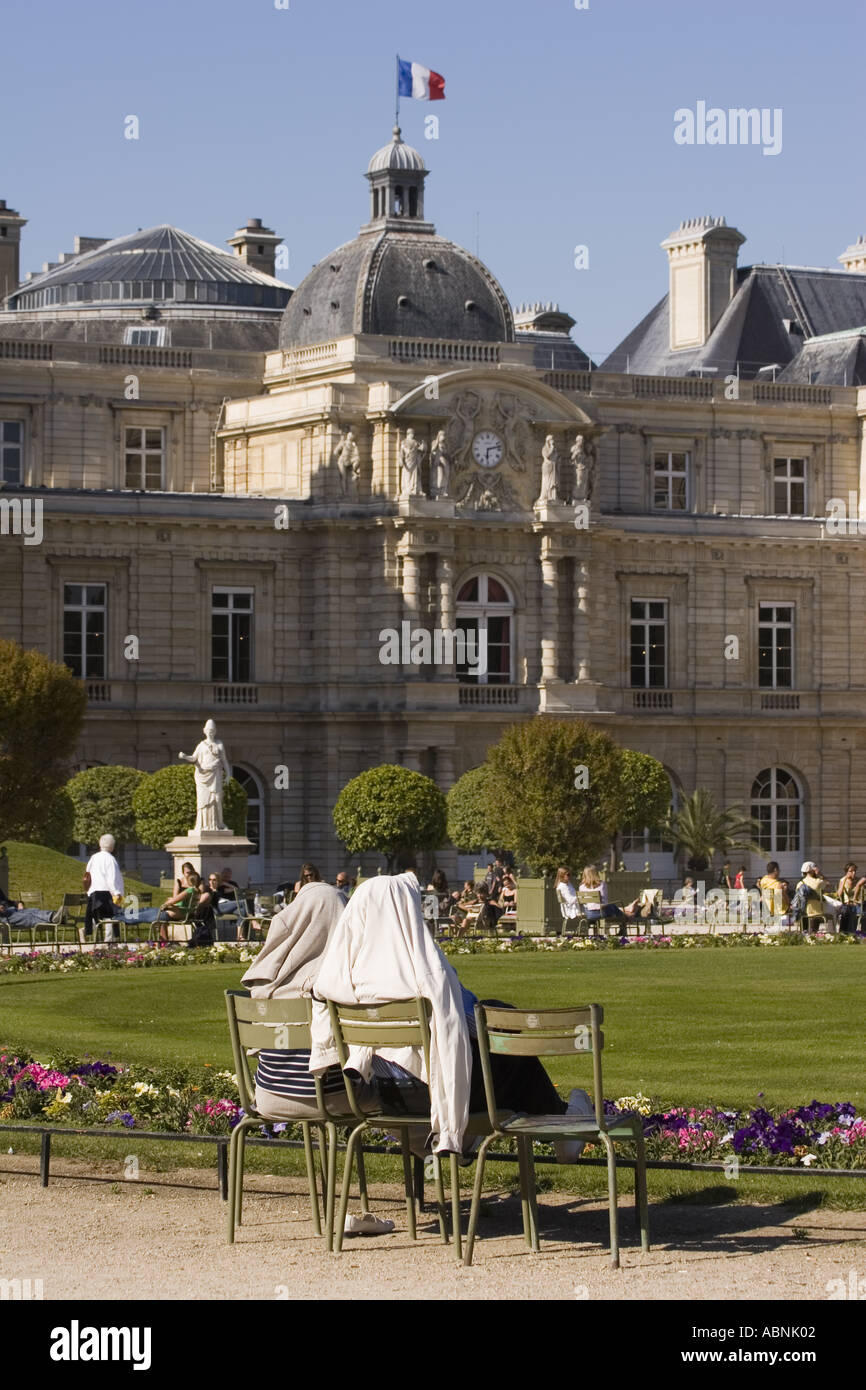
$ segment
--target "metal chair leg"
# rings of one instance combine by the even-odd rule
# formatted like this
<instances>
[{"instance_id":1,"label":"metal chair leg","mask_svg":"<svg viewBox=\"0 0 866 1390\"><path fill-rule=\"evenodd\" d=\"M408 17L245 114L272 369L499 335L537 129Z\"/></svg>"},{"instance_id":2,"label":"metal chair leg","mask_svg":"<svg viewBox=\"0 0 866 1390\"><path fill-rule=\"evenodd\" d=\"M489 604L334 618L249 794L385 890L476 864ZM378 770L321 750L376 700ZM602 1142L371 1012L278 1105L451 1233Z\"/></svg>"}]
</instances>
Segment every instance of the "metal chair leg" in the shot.
<instances>
[{"instance_id":1,"label":"metal chair leg","mask_svg":"<svg viewBox=\"0 0 866 1390\"><path fill-rule=\"evenodd\" d=\"M229 1143L229 1166L227 1212L227 1237L228 1243L234 1243L235 1227L235 1184L240 1176L242 1181L242 1171L239 1175L238 1162L238 1141L243 1124L238 1124L231 1132Z\"/></svg>"},{"instance_id":2,"label":"metal chair leg","mask_svg":"<svg viewBox=\"0 0 866 1390\"><path fill-rule=\"evenodd\" d=\"M444 1184L440 1156L434 1153L433 1157L433 1166L437 1209L440 1232L443 1242L447 1244L449 1240L446 1214Z\"/></svg>"},{"instance_id":3,"label":"metal chair leg","mask_svg":"<svg viewBox=\"0 0 866 1390\"><path fill-rule=\"evenodd\" d=\"M533 1152L531 1138L520 1141L525 1144L525 1161L527 1180L527 1194L530 1223L530 1248L536 1253L540 1250L538 1223L538 1213L536 1183Z\"/></svg>"},{"instance_id":4,"label":"metal chair leg","mask_svg":"<svg viewBox=\"0 0 866 1390\"><path fill-rule=\"evenodd\" d=\"M335 1123L331 1122L327 1124L327 1142L326 1223L326 1244L329 1252L333 1250L334 1242L337 1154L337 1128Z\"/></svg>"},{"instance_id":5,"label":"metal chair leg","mask_svg":"<svg viewBox=\"0 0 866 1390\"><path fill-rule=\"evenodd\" d=\"M237 1150L238 1176L235 1187L235 1223L238 1227L242 1224L243 1178L245 1159L245 1147L246 1127L243 1123L235 1128L238 1135Z\"/></svg>"},{"instance_id":6,"label":"metal chair leg","mask_svg":"<svg viewBox=\"0 0 866 1390\"><path fill-rule=\"evenodd\" d=\"M407 1212L407 1224L409 1237L413 1240L417 1239L412 1164L412 1158L409 1146L409 1132L408 1128L402 1128L400 1132L402 1150L404 1182Z\"/></svg>"},{"instance_id":7,"label":"metal chair leg","mask_svg":"<svg viewBox=\"0 0 866 1390\"><path fill-rule=\"evenodd\" d=\"M365 1125L361 1125L350 1132L347 1141L339 1208L333 1234L333 1248L335 1253L341 1253L350 1193L350 1189L356 1142Z\"/></svg>"},{"instance_id":8,"label":"metal chair leg","mask_svg":"<svg viewBox=\"0 0 866 1390\"><path fill-rule=\"evenodd\" d=\"M360 1203L362 1214L369 1214L369 1208L363 1142L358 1145L356 1161L357 1165Z\"/></svg>"},{"instance_id":9,"label":"metal chair leg","mask_svg":"<svg viewBox=\"0 0 866 1390\"><path fill-rule=\"evenodd\" d=\"M484 1139L478 1151L476 1162L476 1173L463 1259L464 1266L471 1266L483 1186L483 1180L487 1148L495 1136L492 1134Z\"/></svg>"},{"instance_id":10,"label":"metal chair leg","mask_svg":"<svg viewBox=\"0 0 866 1390\"><path fill-rule=\"evenodd\" d=\"M316 1236L322 1234L319 1209L318 1190L315 1169L310 1124L302 1122L302 1129L313 1225Z\"/></svg>"},{"instance_id":11,"label":"metal chair leg","mask_svg":"<svg viewBox=\"0 0 866 1390\"><path fill-rule=\"evenodd\" d=\"M636 1212L641 1241L641 1247L643 1251L650 1251L647 1183L645 1147L643 1133L636 1134L635 1197Z\"/></svg>"},{"instance_id":12,"label":"metal chair leg","mask_svg":"<svg viewBox=\"0 0 866 1390\"><path fill-rule=\"evenodd\" d=\"M455 1251L455 1257L459 1262L462 1257L462 1241L459 1168L458 1155L452 1151L450 1155L450 1169L452 1216L452 1233Z\"/></svg>"},{"instance_id":13,"label":"metal chair leg","mask_svg":"<svg viewBox=\"0 0 866 1390\"><path fill-rule=\"evenodd\" d=\"M529 1206L529 1178L527 1173L524 1143L523 1139L517 1139L518 1167L520 1190L522 1220L525 1243L530 1249L532 1244L531 1231L531 1224Z\"/></svg>"},{"instance_id":14,"label":"metal chair leg","mask_svg":"<svg viewBox=\"0 0 866 1390\"><path fill-rule=\"evenodd\" d=\"M617 1195L616 1160L613 1142L606 1133L601 1132L600 1137L606 1150L608 1171L608 1188L611 1264L614 1268L620 1268Z\"/></svg>"}]
</instances>

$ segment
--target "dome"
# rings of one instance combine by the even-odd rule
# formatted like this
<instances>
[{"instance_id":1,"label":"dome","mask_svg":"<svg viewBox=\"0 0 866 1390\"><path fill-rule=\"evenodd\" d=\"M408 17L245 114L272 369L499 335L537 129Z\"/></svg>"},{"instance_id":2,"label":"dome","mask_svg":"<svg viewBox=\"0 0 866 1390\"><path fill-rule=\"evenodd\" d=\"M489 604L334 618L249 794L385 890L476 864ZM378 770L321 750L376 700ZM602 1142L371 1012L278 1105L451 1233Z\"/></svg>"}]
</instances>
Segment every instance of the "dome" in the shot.
<instances>
[{"instance_id":1,"label":"dome","mask_svg":"<svg viewBox=\"0 0 866 1390\"><path fill-rule=\"evenodd\" d=\"M339 248L313 268L293 294L282 316L279 347L286 349L319 343L336 337L361 334L472 341L501 342L514 340L514 327L510 307L501 286L483 263L464 249L432 232L387 230L366 233Z\"/></svg>"},{"instance_id":2,"label":"dome","mask_svg":"<svg viewBox=\"0 0 866 1390\"><path fill-rule=\"evenodd\" d=\"M400 127L395 125L391 143L381 148L372 156L367 169L367 175L385 170L404 171L426 171L422 156L417 150L402 141Z\"/></svg>"},{"instance_id":3,"label":"dome","mask_svg":"<svg viewBox=\"0 0 866 1390\"><path fill-rule=\"evenodd\" d=\"M239 256L232 255L171 226L162 225L107 241L96 248L71 257L55 267L24 282L10 299L9 308L25 310L67 305L122 305L158 303L166 305L199 303L215 305L280 309L287 303L291 288L246 264Z\"/></svg>"}]
</instances>

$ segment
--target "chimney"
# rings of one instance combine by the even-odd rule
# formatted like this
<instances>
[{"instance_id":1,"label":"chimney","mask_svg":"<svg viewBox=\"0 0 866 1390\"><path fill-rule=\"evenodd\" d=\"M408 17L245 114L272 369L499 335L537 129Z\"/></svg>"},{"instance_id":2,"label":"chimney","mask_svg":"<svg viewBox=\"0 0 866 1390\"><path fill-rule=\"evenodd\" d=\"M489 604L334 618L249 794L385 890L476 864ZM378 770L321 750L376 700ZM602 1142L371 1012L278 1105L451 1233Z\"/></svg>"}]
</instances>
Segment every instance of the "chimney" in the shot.
<instances>
[{"instance_id":1,"label":"chimney","mask_svg":"<svg viewBox=\"0 0 866 1390\"><path fill-rule=\"evenodd\" d=\"M7 207L5 199L0 199L0 302L17 289L20 282L20 238L21 228L28 222L15 211Z\"/></svg>"},{"instance_id":2,"label":"chimney","mask_svg":"<svg viewBox=\"0 0 866 1390\"><path fill-rule=\"evenodd\" d=\"M862 234L855 243L848 247L838 259L847 271L851 272L862 273L866 272L866 238Z\"/></svg>"},{"instance_id":3,"label":"chimney","mask_svg":"<svg viewBox=\"0 0 866 1390\"><path fill-rule=\"evenodd\" d=\"M275 273L275 259L276 247L281 243L281 237L262 225L261 218L250 218L245 228L239 229L232 238L228 239L227 244L235 248L236 254L250 267L273 277Z\"/></svg>"},{"instance_id":4,"label":"chimney","mask_svg":"<svg viewBox=\"0 0 866 1390\"><path fill-rule=\"evenodd\" d=\"M669 254L669 306L671 350L700 347L705 344L733 296L735 290L738 249L746 239L738 230L727 226L724 218L703 217L683 222L661 245Z\"/></svg>"}]
</instances>

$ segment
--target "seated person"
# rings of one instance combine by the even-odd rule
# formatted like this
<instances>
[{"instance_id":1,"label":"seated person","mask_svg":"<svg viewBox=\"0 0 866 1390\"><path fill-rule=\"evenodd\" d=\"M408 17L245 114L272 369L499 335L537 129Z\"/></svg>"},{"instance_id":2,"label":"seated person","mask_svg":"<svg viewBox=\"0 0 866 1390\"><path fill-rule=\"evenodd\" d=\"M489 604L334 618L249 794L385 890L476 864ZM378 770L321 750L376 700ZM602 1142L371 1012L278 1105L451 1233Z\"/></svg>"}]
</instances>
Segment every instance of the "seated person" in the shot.
<instances>
[{"instance_id":1,"label":"seated person","mask_svg":"<svg viewBox=\"0 0 866 1390\"><path fill-rule=\"evenodd\" d=\"M47 910L28 908L21 902L12 901L0 888L0 924L24 929L49 925L61 925L63 918L63 908L53 913ZM8 941L8 932L2 937Z\"/></svg>"},{"instance_id":2,"label":"seated person","mask_svg":"<svg viewBox=\"0 0 866 1390\"><path fill-rule=\"evenodd\" d=\"M486 883L481 883L477 889L478 901L480 905L475 921L475 929L482 934L495 934L498 920L501 915L501 909L497 901L493 899Z\"/></svg>"},{"instance_id":3,"label":"seated person","mask_svg":"<svg viewBox=\"0 0 866 1390\"><path fill-rule=\"evenodd\" d=\"M460 1152L470 1109L485 1110L480 1056L466 1017L476 998L463 989L452 967L424 927L420 886L414 865L405 873L368 879L359 887L334 927L318 971L315 993L318 998L370 1004L419 996L431 1001L431 1075L425 1076L422 1050L410 1047L381 1049L380 1059L387 1063L393 1082L405 1090L415 1113L431 1113L434 1152ZM497 1056L494 1077L503 1106L528 1114L575 1113L575 1092L568 1103L561 1100L538 1059ZM322 1006L313 1009L311 1071L324 1075L338 1061L327 1010ZM368 1050L351 1047L348 1070L356 1071L370 1085L378 1074ZM561 1142L560 1159L567 1162L576 1157L573 1141Z\"/></svg>"},{"instance_id":4,"label":"seated person","mask_svg":"<svg viewBox=\"0 0 866 1390\"><path fill-rule=\"evenodd\" d=\"M806 904L806 912L803 925L805 930L809 929L813 920L821 916L828 917L835 926L844 904L829 895L831 885L822 875L818 866L812 861L805 861L801 867L802 877L798 886L798 891L801 887L805 890Z\"/></svg>"},{"instance_id":5,"label":"seated person","mask_svg":"<svg viewBox=\"0 0 866 1390\"><path fill-rule=\"evenodd\" d=\"M601 879L595 867L591 865L584 868L577 892L577 896L584 915L592 927L602 920L615 920L623 929L625 926L625 914L619 906L607 903L607 885Z\"/></svg>"},{"instance_id":6,"label":"seated person","mask_svg":"<svg viewBox=\"0 0 866 1390\"><path fill-rule=\"evenodd\" d=\"M757 887L761 893L762 903L762 915L765 921L770 924L777 924L787 911L788 905L788 899L786 889L779 875L779 864L775 861L769 861L766 867L766 873L757 881Z\"/></svg>"},{"instance_id":7,"label":"seated person","mask_svg":"<svg viewBox=\"0 0 866 1390\"><path fill-rule=\"evenodd\" d=\"M502 888L499 896L499 900L504 912L512 912L516 910L517 898L517 886L515 878L511 871L507 871L504 878Z\"/></svg>"},{"instance_id":8,"label":"seated person","mask_svg":"<svg viewBox=\"0 0 866 1390\"><path fill-rule=\"evenodd\" d=\"M575 919L581 915L581 904L578 897L578 893L573 884L570 870L563 866L557 872L555 883L555 893L563 919L569 921Z\"/></svg>"},{"instance_id":9,"label":"seated person","mask_svg":"<svg viewBox=\"0 0 866 1390\"><path fill-rule=\"evenodd\" d=\"M661 921L660 908L661 889L643 889L636 899L622 907L623 916L629 921L637 919ZM695 888L692 903L696 897L697 892Z\"/></svg>"},{"instance_id":10,"label":"seated person","mask_svg":"<svg viewBox=\"0 0 866 1390\"><path fill-rule=\"evenodd\" d=\"M190 868L185 874L186 883L182 890L161 904L157 921L160 928L159 935L159 940L165 942L169 941L168 928L168 922L186 920L188 910L192 898L200 896L201 880L196 871Z\"/></svg>"},{"instance_id":11,"label":"seated person","mask_svg":"<svg viewBox=\"0 0 866 1390\"><path fill-rule=\"evenodd\" d=\"M466 880L461 892L452 894L453 901L450 914L452 927L456 929L462 929L467 922L467 918L470 913L474 914L481 902L474 881Z\"/></svg>"},{"instance_id":12,"label":"seated person","mask_svg":"<svg viewBox=\"0 0 866 1390\"><path fill-rule=\"evenodd\" d=\"M229 915L238 917L245 914L240 906L241 900L240 891L231 880L226 880L214 871L208 877L208 891L211 895L217 913L221 915Z\"/></svg>"},{"instance_id":13,"label":"seated person","mask_svg":"<svg viewBox=\"0 0 866 1390\"><path fill-rule=\"evenodd\" d=\"M436 869L432 874L430 882L427 886L427 891L436 894L439 901L439 915L443 917L448 915L450 904L449 888L447 879L442 869Z\"/></svg>"},{"instance_id":14,"label":"seated person","mask_svg":"<svg viewBox=\"0 0 866 1390\"><path fill-rule=\"evenodd\" d=\"M686 877L679 892L677 901L674 907L674 919L681 921L694 922L697 891L692 877ZM629 912L627 906L624 910L627 916L635 916L635 912Z\"/></svg>"},{"instance_id":15,"label":"seated person","mask_svg":"<svg viewBox=\"0 0 866 1390\"><path fill-rule=\"evenodd\" d=\"M301 887L310 882L317 882L321 881L321 875L317 867L309 862L305 862L302 866L299 879L294 883L294 893L299 892Z\"/></svg>"},{"instance_id":16,"label":"seated person","mask_svg":"<svg viewBox=\"0 0 866 1390\"><path fill-rule=\"evenodd\" d=\"M190 949L201 946L209 945L213 943L216 931L214 892L200 881L197 886L198 900L189 919L192 928L188 945Z\"/></svg>"},{"instance_id":17,"label":"seated person","mask_svg":"<svg viewBox=\"0 0 866 1390\"><path fill-rule=\"evenodd\" d=\"M181 865L181 877L175 880L175 894L179 896L189 885L189 875L196 871L193 864L187 861Z\"/></svg>"}]
</instances>

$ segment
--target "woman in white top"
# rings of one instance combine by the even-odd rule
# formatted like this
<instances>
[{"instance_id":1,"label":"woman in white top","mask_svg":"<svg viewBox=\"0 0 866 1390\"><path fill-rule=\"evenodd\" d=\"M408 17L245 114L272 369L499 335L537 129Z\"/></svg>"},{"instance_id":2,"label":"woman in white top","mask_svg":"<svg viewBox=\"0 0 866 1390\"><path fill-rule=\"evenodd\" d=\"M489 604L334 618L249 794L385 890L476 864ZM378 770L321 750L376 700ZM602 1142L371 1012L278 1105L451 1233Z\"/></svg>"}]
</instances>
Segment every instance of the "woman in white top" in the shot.
<instances>
[{"instance_id":1,"label":"woman in white top","mask_svg":"<svg viewBox=\"0 0 866 1390\"><path fill-rule=\"evenodd\" d=\"M580 915L580 904L577 892L573 884L570 870L562 866L558 871L555 882L555 892L562 916L565 921L573 920Z\"/></svg>"}]
</instances>

